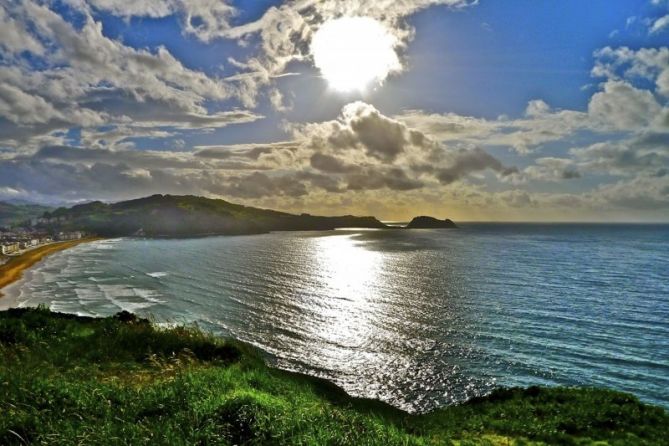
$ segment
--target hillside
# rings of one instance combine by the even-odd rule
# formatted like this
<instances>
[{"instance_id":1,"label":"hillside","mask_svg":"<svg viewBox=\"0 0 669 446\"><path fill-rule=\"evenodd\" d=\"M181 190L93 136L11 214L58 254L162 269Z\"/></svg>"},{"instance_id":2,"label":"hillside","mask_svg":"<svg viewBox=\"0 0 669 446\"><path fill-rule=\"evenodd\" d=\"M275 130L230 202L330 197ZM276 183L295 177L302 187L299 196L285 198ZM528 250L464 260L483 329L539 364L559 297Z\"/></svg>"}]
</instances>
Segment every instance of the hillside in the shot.
<instances>
[{"instance_id":1,"label":"hillside","mask_svg":"<svg viewBox=\"0 0 669 446\"><path fill-rule=\"evenodd\" d=\"M500 389L489 396L422 415L411 415L379 402L353 398L325 381L268 368L255 349L235 342L220 340L192 328L160 329L125 312L112 318L94 319L54 313L44 309L18 309L0 312L0 445L45 444L62 445L83 444L109 445L113 444L330 445L534 445L556 444L663 445L669 437L669 415L661 408L643 404L631 395L600 389L552 388Z\"/></svg>"},{"instance_id":2,"label":"hillside","mask_svg":"<svg viewBox=\"0 0 669 446\"><path fill-rule=\"evenodd\" d=\"M342 216L338 217L322 217L305 214L297 215L281 212L238 205L222 200L191 196L154 195L149 197L109 204L97 201L68 208L60 208L44 215L42 227L49 230L80 230L103 236L126 236L135 235L158 236L184 236L253 234L274 231L316 230L327 230L344 227L384 228L385 225L373 217Z\"/></svg>"},{"instance_id":3,"label":"hillside","mask_svg":"<svg viewBox=\"0 0 669 446\"><path fill-rule=\"evenodd\" d=\"M449 219L441 220L437 219L433 217L425 216L418 216L413 219L406 227L408 229L434 229L455 228L457 227L453 221Z\"/></svg>"},{"instance_id":4,"label":"hillside","mask_svg":"<svg viewBox=\"0 0 669 446\"><path fill-rule=\"evenodd\" d=\"M24 203L17 204L0 201L0 227L9 226L26 221L40 216L45 212L51 210L48 207L40 205Z\"/></svg>"}]
</instances>

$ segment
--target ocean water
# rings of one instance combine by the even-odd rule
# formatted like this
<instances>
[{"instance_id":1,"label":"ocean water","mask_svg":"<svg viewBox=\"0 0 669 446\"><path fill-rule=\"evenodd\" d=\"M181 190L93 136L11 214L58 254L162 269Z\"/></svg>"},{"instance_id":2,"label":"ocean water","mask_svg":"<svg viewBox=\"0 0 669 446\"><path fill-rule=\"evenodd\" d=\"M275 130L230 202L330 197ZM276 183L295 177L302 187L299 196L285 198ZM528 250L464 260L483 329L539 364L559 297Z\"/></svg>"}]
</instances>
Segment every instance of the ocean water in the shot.
<instances>
[{"instance_id":1,"label":"ocean water","mask_svg":"<svg viewBox=\"0 0 669 446\"><path fill-rule=\"evenodd\" d=\"M324 232L292 232L261 235L167 240L121 239L98 241L53 255L25 274L24 279L4 289L0 307L46 304L56 311L101 316L127 310L163 323L197 323L201 328L254 344L264 351L272 365L329 379L353 395L380 399L409 411L424 411L486 393L496 386L561 385L601 386L631 392L644 400L669 408L669 225L587 225L465 224L458 230L347 230Z\"/></svg>"}]
</instances>

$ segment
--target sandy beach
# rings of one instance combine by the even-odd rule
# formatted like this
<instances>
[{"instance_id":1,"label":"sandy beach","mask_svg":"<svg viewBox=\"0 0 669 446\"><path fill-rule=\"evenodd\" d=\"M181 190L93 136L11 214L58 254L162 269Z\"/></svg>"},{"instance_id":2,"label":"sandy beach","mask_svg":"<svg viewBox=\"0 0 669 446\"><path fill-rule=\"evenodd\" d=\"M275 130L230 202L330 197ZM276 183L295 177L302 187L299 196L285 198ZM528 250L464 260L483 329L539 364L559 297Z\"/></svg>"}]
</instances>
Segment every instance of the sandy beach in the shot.
<instances>
[{"instance_id":1,"label":"sandy beach","mask_svg":"<svg viewBox=\"0 0 669 446\"><path fill-rule=\"evenodd\" d=\"M47 256L56 252L64 250L75 246L79 244L99 240L99 238L83 238L85 239L57 242L53 243L33 249L18 256L12 258L6 263L0 266L0 297L3 297L1 289L21 278L23 271L29 268Z\"/></svg>"}]
</instances>

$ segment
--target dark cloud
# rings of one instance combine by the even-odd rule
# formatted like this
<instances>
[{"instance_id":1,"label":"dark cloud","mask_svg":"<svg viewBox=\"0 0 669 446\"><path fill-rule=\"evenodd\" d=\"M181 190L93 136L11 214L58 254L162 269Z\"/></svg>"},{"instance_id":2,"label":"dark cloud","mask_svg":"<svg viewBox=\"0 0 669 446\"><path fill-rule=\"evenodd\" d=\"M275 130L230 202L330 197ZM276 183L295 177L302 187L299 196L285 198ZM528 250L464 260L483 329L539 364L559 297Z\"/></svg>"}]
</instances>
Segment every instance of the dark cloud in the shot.
<instances>
[{"instance_id":1,"label":"dark cloud","mask_svg":"<svg viewBox=\"0 0 669 446\"><path fill-rule=\"evenodd\" d=\"M393 190L404 191L421 188L425 185L421 181L408 177L405 171L399 168L389 168L391 169L367 170L362 173L357 173L346 176L347 183L347 189L356 191L363 190L374 190L383 188L387 188Z\"/></svg>"},{"instance_id":2,"label":"dark cloud","mask_svg":"<svg viewBox=\"0 0 669 446\"><path fill-rule=\"evenodd\" d=\"M562 179L572 179L581 178L581 173L575 170L564 170L562 173Z\"/></svg>"},{"instance_id":3,"label":"dark cloud","mask_svg":"<svg viewBox=\"0 0 669 446\"><path fill-rule=\"evenodd\" d=\"M193 155L200 158L221 159L245 158L251 160L257 160L263 156L273 154L278 152L293 153L298 149L299 144L295 142L279 142L268 144L247 144L220 146L211 146L197 147Z\"/></svg>"},{"instance_id":4,"label":"dark cloud","mask_svg":"<svg viewBox=\"0 0 669 446\"><path fill-rule=\"evenodd\" d=\"M228 159L236 157L242 157L257 160L260 155L270 153L274 150L272 147L260 146L244 151L237 151L213 148L197 150L194 154L194 156L207 158L220 159Z\"/></svg>"},{"instance_id":5,"label":"dark cloud","mask_svg":"<svg viewBox=\"0 0 669 446\"><path fill-rule=\"evenodd\" d=\"M581 169L602 172L610 174L630 176L635 175L652 175L661 170L666 169L669 164L669 132L645 132L629 139L610 143L596 143L584 148L571 149L570 153L574 156Z\"/></svg>"},{"instance_id":6,"label":"dark cloud","mask_svg":"<svg viewBox=\"0 0 669 446\"><path fill-rule=\"evenodd\" d=\"M406 127L397 121L393 120L382 115L376 109L362 108L356 110L350 120L350 127L356 135L359 141L366 149L369 155L385 161L391 161L404 151L406 146L409 142L406 135ZM414 136L414 140L420 139Z\"/></svg>"},{"instance_id":7,"label":"dark cloud","mask_svg":"<svg viewBox=\"0 0 669 446\"><path fill-rule=\"evenodd\" d=\"M322 157L314 159L315 167L320 165L326 169L338 168L334 165L333 157L341 160L345 153L349 155L357 152L367 158L369 163L393 164L404 156L408 156L411 151L421 151L427 154L435 149L437 145L421 132L409 128L401 122L383 115L372 105L359 101L348 104L344 106L338 120L292 126L296 139L306 141L309 147L317 152L326 154L330 158Z\"/></svg>"},{"instance_id":8,"label":"dark cloud","mask_svg":"<svg viewBox=\"0 0 669 446\"><path fill-rule=\"evenodd\" d=\"M448 167L436 169L436 176L441 184L449 184L471 173L488 169L495 171L504 176L517 172L517 168L504 166L500 161L480 148L468 150L462 150L457 153L451 163Z\"/></svg>"},{"instance_id":9,"label":"dark cloud","mask_svg":"<svg viewBox=\"0 0 669 446\"><path fill-rule=\"evenodd\" d=\"M299 180L304 180L309 181L312 187L319 188L331 193L340 193L345 191L340 186L338 178L330 176L311 172L303 171L295 174L295 178Z\"/></svg>"},{"instance_id":10,"label":"dark cloud","mask_svg":"<svg viewBox=\"0 0 669 446\"><path fill-rule=\"evenodd\" d=\"M314 153L309 160L312 167L323 172L336 173L348 173L358 171L359 167L354 165L348 164L341 160L333 156L321 153Z\"/></svg>"},{"instance_id":11,"label":"dark cloud","mask_svg":"<svg viewBox=\"0 0 669 446\"><path fill-rule=\"evenodd\" d=\"M260 172L255 172L249 175L224 179L220 184L214 185L210 188L211 192L227 196L251 199L272 196L280 196L299 197L308 194L307 186L292 175L270 175Z\"/></svg>"}]
</instances>

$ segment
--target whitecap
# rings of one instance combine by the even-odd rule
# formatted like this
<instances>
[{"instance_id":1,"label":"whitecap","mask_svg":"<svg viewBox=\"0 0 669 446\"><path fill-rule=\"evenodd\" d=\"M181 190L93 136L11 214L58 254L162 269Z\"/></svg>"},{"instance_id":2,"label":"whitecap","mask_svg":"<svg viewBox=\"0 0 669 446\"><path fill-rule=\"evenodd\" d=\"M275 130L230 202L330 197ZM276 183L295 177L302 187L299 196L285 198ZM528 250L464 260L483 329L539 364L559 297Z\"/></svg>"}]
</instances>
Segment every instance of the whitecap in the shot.
<instances>
[{"instance_id":1,"label":"whitecap","mask_svg":"<svg viewBox=\"0 0 669 446\"><path fill-rule=\"evenodd\" d=\"M146 275L154 278L159 278L167 276L169 274L166 272L153 272L149 273L146 273Z\"/></svg>"}]
</instances>

